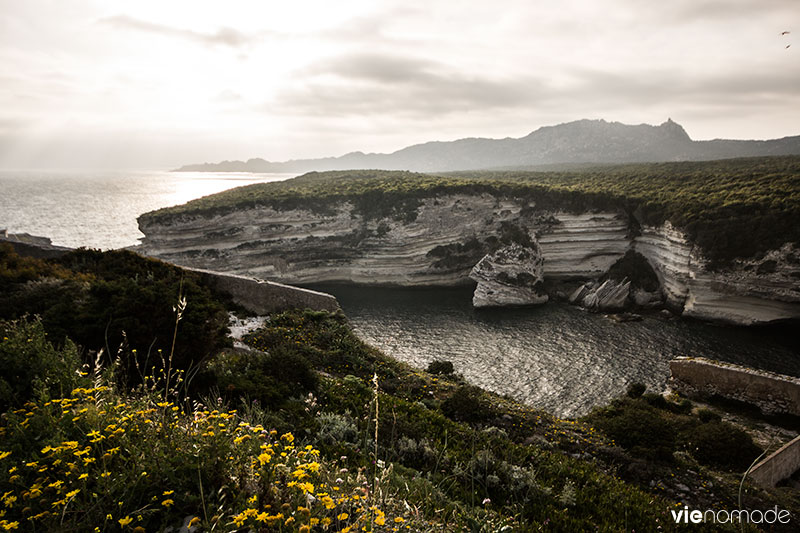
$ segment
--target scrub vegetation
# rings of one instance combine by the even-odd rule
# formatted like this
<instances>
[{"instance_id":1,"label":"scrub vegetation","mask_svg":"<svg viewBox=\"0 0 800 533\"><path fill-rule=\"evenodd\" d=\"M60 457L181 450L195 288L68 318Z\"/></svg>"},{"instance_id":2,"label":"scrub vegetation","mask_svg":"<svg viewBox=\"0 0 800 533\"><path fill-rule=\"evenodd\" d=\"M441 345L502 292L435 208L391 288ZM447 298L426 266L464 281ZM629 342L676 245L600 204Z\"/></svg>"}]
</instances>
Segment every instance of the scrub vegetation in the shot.
<instances>
[{"instance_id":1,"label":"scrub vegetation","mask_svg":"<svg viewBox=\"0 0 800 533\"><path fill-rule=\"evenodd\" d=\"M680 503L734 509L744 455L761 452L730 427L705 411L694 415L691 403L635 393L582 420L563 420L467 384L445 360L424 372L399 363L359 340L342 314L295 309L269 316L263 327L245 336L246 349L231 347L222 317L237 309L178 268L127 253L79 251L48 261L18 257L8 246L0 248L0 280L4 305L0 319L0 502L0 528L15 531L156 531L188 525L195 531L581 531L674 530L670 511ZM767 508L777 504L796 513L800 508L795 490L768 491L747 487L747 506ZM75 312L63 307L64 318L42 312L41 298L61 295L70 295ZM722 464L716 459L732 450L742 455ZM83 311L95 307L108 306L109 316ZM198 345L192 335L208 335ZM96 327L106 334L89 335Z\"/></svg>"}]
</instances>

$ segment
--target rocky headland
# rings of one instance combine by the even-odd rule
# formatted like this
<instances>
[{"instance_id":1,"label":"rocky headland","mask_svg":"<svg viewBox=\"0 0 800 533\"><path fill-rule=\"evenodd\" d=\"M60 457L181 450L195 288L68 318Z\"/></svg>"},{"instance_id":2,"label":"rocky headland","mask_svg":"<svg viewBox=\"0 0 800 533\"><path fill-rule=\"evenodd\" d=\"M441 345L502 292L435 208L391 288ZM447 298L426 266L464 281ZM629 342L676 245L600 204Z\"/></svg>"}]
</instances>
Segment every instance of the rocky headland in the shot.
<instances>
[{"instance_id":1,"label":"rocky headland","mask_svg":"<svg viewBox=\"0 0 800 533\"><path fill-rule=\"evenodd\" d=\"M722 265L711 265L703 249L668 221L652 226L632 209L605 205L593 207L591 198L578 203L550 197L536 198L500 188L474 188L466 191L457 187L427 191L423 194L397 193L385 209L377 209L386 198L380 195L339 195L320 205L319 201L255 202L225 209L185 208L144 214L138 221L144 236L140 251L177 264L253 276L293 284L336 282L406 286L452 286L478 282L473 302L477 307L540 304L551 298L568 299L597 311L665 307L684 316L742 325L764 324L800 318L800 251L791 241L753 257L735 258Z\"/></svg>"}]
</instances>

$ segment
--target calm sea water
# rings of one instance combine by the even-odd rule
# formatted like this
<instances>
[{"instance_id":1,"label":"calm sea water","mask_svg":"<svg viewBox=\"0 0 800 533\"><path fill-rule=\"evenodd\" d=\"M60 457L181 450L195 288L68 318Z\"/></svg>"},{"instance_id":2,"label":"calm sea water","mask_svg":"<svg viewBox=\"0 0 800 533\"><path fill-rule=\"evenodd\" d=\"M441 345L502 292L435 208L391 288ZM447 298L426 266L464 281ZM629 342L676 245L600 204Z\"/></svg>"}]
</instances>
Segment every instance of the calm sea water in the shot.
<instances>
[{"instance_id":1,"label":"calm sea water","mask_svg":"<svg viewBox=\"0 0 800 533\"><path fill-rule=\"evenodd\" d=\"M361 337L390 355L423 369L433 360L449 360L471 382L566 417L581 414L621 393L630 382L641 381L656 391L663 390L669 374L668 360L679 355L703 356L798 375L800 350L796 337L782 332L723 327L690 321L648 318L640 322L620 324L569 306L551 303L537 308L475 311L470 305L470 289L409 290L327 285L314 287L335 294ZM286 179L292 175L141 172L66 173L1 171L0 180L0 228L50 237L55 244L106 249L135 245L141 235L135 222L138 214L245 184Z\"/></svg>"},{"instance_id":2,"label":"calm sea water","mask_svg":"<svg viewBox=\"0 0 800 533\"><path fill-rule=\"evenodd\" d=\"M26 233L50 237L54 244L73 247L83 246L104 249L120 248L137 244L142 236L135 221L138 215L156 209L184 203L189 200L250 183L282 180L294 176L290 174L199 173L173 173L162 171L116 172L75 172L29 171L0 171L0 230L7 229L12 233Z\"/></svg>"},{"instance_id":3,"label":"calm sea water","mask_svg":"<svg viewBox=\"0 0 800 533\"><path fill-rule=\"evenodd\" d=\"M553 303L531 308L476 310L471 307L471 289L401 289L357 287L331 284L312 287L335 295L361 338L394 357L419 368L425 368L433 359L449 360L468 381L563 416L580 415L624 392L628 384L641 381L653 391L664 391L669 374L668 360L678 356L702 356L798 376L800 349L797 336L780 328L753 329L718 326L691 320L647 318L639 322L618 323L601 315L589 313L567 304Z\"/></svg>"}]
</instances>

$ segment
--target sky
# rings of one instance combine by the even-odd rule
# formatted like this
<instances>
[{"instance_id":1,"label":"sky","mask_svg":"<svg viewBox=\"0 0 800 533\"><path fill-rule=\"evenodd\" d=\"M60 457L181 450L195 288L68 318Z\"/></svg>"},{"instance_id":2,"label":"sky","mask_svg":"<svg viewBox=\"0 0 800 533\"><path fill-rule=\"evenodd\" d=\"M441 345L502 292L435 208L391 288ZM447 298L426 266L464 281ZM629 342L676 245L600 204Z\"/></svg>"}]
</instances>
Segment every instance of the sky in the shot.
<instances>
[{"instance_id":1,"label":"sky","mask_svg":"<svg viewBox=\"0 0 800 533\"><path fill-rule=\"evenodd\" d=\"M391 152L416 143L472 137L521 137L540 127L587 118L634 124L659 124L670 118L682 125L693 139L768 139L800 134L800 2L796 0L665 0L657 3L632 0L494 0L490 1L412 0L176 1L0 0L0 168L170 168L184 164L259 157L274 161L341 155L350 151Z\"/></svg>"}]
</instances>

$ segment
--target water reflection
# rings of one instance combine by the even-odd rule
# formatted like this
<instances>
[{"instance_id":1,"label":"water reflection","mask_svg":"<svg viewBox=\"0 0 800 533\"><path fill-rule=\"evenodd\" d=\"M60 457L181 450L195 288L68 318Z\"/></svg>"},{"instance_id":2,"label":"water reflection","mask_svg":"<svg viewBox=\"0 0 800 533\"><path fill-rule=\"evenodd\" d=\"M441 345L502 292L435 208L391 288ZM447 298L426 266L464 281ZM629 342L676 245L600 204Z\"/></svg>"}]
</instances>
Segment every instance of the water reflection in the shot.
<instances>
[{"instance_id":1,"label":"water reflection","mask_svg":"<svg viewBox=\"0 0 800 533\"><path fill-rule=\"evenodd\" d=\"M394 289L325 285L313 287L336 295L359 335L391 356L420 368L437 359L451 360L468 381L564 416L581 414L621 393L630 382L643 382L653 391L662 391L669 375L668 360L680 355L701 356L764 368L788 374L797 374L797 343L784 333L717 326L694 321L647 318L639 322L620 323L567 305L552 303L539 307L520 309L475 310L470 306L471 289Z\"/></svg>"}]
</instances>

